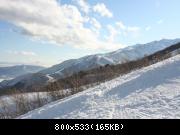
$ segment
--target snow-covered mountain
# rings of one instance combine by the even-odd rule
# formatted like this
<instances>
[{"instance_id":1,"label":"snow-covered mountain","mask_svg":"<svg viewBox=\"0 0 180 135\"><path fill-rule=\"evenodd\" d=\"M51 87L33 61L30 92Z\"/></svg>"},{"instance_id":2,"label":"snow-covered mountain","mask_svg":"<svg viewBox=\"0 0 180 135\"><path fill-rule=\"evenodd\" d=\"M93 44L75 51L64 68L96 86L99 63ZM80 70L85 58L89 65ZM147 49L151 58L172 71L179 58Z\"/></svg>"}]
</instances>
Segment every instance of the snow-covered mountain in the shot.
<instances>
[{"instance_id":1,"label":"snow-covered mountain","mask_svg":"<svg viewBox=\"0 0 180 135\"><path fill-rule=\"evenodd\" d=\"M0 68L0 79L4 80L7 79L16 78L16 77L30 73L35 73L39 71L44 69L45 68L40 66L26 65L17 65L17 66L1 67Z\"/></svg>"},{"instance_id":2,"label":"snow-covered mountain","mask_svg":"<svg viewBox=\"0 0 180 135\"><path fill-rule=\"evenodd\" d=\"M118 50L110 53L104 54L99 54L87 56L77 59L68 60L52 67L50 68L44 69L46 70L41 71L41 73L48 74L52 76L58 75L58 74L63 76L65 73L71 74L75 72L78 72L82 70L86 70L94 68L99 66L103 66L107 64L118 64L124 62L125 62L128 60L136 60L145 56L145 55L149 55L154 53L165 48L180 42L180 39L169 40L167 39L163 39L159 41L155 41L145 44L139 44Z\"/></svg>"},{"instance_id":3,"label":"snow-covered mountain","mask_svg":"<svg viewBox=\"0 0 180 135\"><path fill-rule=\"evenodd\" d=\"M99 118L97 119L106 118L110 119L117 118L131 118L129 119L138 118L174 118L180 118L180 60L180 55L175 56L155 64L135 71L99 85L61 100L48 104L38 109L32 111L17 118L28 119L37 119L66 118L70 119L75 118Z\"/></svg>"},{"instance_id":4,"label":"snow-covered mountain","mask_svg":"<svg viewBox=\"0 0 180 135\"><path fill-rule=\"evenodd\" d=\"M29 75L16 78L10 81L8 81L0 83L0 87L12 86L18 83L24 86L29 86L33 84L45 84L50 81L54 81L57 79L65 77L79 71L86 70L94 68L108 64L117 64L128 61L129 60L136 60L145 56L145 55L149 55L154 53L165 48L180 42L180 39L168 40L169 39L164 39L159 41L155 41L145 44L139 44L125 48L109 53L103 54L99 54L87 56L77 59L73 59L65 61L59 64L46 69L41 71L37 74ZM37 81L35 80L38 79Z\"/></svg>"}]
</instances>

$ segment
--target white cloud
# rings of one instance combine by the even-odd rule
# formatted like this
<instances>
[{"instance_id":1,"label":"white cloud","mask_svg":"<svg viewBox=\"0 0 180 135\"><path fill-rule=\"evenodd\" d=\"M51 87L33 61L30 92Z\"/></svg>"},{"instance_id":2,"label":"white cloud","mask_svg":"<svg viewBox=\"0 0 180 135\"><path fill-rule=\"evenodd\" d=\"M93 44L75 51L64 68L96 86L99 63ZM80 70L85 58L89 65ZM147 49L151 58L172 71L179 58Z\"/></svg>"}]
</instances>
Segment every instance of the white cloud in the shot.
<instances>
[{"instance_id":1,"label":"white cloud","mask_svg":"<svg viewBox=\"0 0 180 135\"><path fill-rule=\"evenodd\" d=\"M127 27L127 31L128 35L132 37L133 38L138 38L140 35L140 29L142 28L135 26L129 26L131 27Z\"/></svg>"},{"instance_id":2,"label":"white cloud","mask_svg":"<svg viewBox=\"0 0 180 135\"><path fill-rule=\"evenodd\" d=\"M116 23L116 24L115 26L109 25L107 25L107 28L109 32L109 35L106 37L107 41L114 43L118 42L117 41L117 38L121 36L122 37L126 37L128 36L129 38L133 37L131 38L135 38L139 37L140 33L140 27L134 26L135 27L130 26L126 26L122 23Z\"/></svg>"},{"instance_id":3,"label":"white cloud","mask_svg":"<svg viewBox=\"0 0 180 135\"><path fill-rule=\"evenodd\" d=\"M37 56L37 54L33 52L23 51L19 53L23 54L21 55L28 56Z\"/></svg>"},{"instance_id":4,"label":"white cloud","mask_svg":"<svg viewBox=\"0 0 180 135\"><path fill-rule=\"evenodd\" d=\"M91 29L97 34L101 33L100 32L101 27L102 27L100 23L101 22L98 22L95 18L91 18L90 21L91 26L92 24L92 28Z\"/></svg>"},{"instance_id":5,"label":"white cloud","mask_svg":"<svg viewBox=\"0 0 180 135\"><path fill-rule=\"evenodd\" d=\"M86 0L75 0L73 1L77 1L76 2L79 6L81 10L82 11L86 13L86 14L90 12L90 7Z\"/></svg>"},{"instance_id":6,"label":"white cloud","mask_svg":"<svg viewBox=\"0 0 180 135\"><path fill-rule=\"evenodd\" d=\"M127 28L128 33L129 32L134 32L132 33L136 32L139 32L140 28L136 26L130 27L132 26L128 27Z\"/></svg>"},{"instance_id":7,"label":"white cloud","mask_svg":"<svg viewBox=\"0 0 180 135\"><path fill-rule=\"evenodd\" d=\"M7 67L11 66L24 65L33 65L40 66L49 67L53 65L51 64L47 64L43 63L40 61L33 61L29 62L31 61L21 62L1 62L0 60L0 67Z\"/></svg>"},{"instance_id":8,"label":"white cloud","mask_svg":"<svg viewBox=\"0 0 180 135\"><path fill-rule=\"evenodd\" d=\"M10 51L6 51L10 54L16 55L29 56L36 56L38 55L34 52L28 51L16 51L8 50Z\"/></svg>"},{"instance_id":9,"label":"white cloud","mask_svg":"<svg viewBox=\"0 0 180 135\"><path fill-rule=\"evenodd\" d=\"M118 35L119 34L120 34L118 30L116 29L111 25L107 25L107 28L109 32L109 36L107 37L106 37L109 42L115 42L116 38Z\"/></svg>"},{"instance_id":10,"label":"white cloud","mask_svg":"<svg viewBox=\"0 0 180 135\"><path fill-rule=\"evenodd\" d=\"M151 30L151 26L148 26L144 29L147 31Z\"/></svg>"},{"instance_id":11,"label":"white cloud","mask_svg":"<svg viewBox=\"0 0 180 135\"><path fill-rule=\"evenodd\" d=\"M115 27L116 31L120 31L119 34L120 32L123 36L127 36L138 37L140 34L140 29L142 28L135 26L129 26L124 24L124 23L120 21L115 23L116 25L116 29Z\"/></svg>"},{"instance_id":12,"label":"white cloud","mask_svg":"<svg viewBox=\"0 0 180 135\"><path fill-rule=\"evenodd\" d=\"M107 25L107 29L109 33L108 36L104 37L106 38L108 42L116 44L119 41L120 37L123 38L138 38L140 36L140 32L141 28L136 26L129 26L124 24L123 22L119 21L120 22L116 22L115 25Z\"/></svg>"},{"instance_id":13,"label":"white cloud","mask_svg":"<svg viewBox=\"0 0 180 135\"><path fill-rule=\"evenodd\" d=\"M117 27L123 30L127 29L126 28L126 26L120 21L121 22L116 22Z\"/></svg>"},{"instance_id":14,"label":"white cloud","mask_svg":"<svg viewBox=\"0 0 180 135\"><path fill-rule=\"evenodd\" d=\"M65 45L70 45L74 47L89 49L112 49L108 46L114 43L108 43L105 41L100 40L96 32L95 33L91 27L88 28L83 25L89 21L91 17L84 17L78 9L77 7L69 4L65 4L63 5L57 2L57 0L15 0L17 1L9 0L1 0L0 7L0 20L3 20L13 24L20 28L22 30L22 34L27 34L25 35L31 36L37 39L47 40L60 46ZM99 12L104 16L112 17L112 13L108 10L104 4L97 4L94 9ZM97 28L101 27L100 23L94 20L92 24ZM115 47L120 48L122 44L116 44Z\"/></svg>"},{"instance_id":15,"label":"white cloud","mask_svg":"<svg viewBox=\"0 0 180 135\"><path fill-rule=\"evenodd\" d=\"M162 24L164 21L161 19L162 20L158 20L157 23L158 24Z\"/></svg>"},{"instance_id":16,"label":"white cloud","mask_svg":"<svg viewBox=\"0 0 180 135\"><path fill-rule=\"evenodd\" d=\"M96 4L93 8L93 11L98 13L102 16L105 17L109 17L109 18L113 17L113 16L112 12L108 9L104 3L100 3Z\"/></svg>"}]
</instances>

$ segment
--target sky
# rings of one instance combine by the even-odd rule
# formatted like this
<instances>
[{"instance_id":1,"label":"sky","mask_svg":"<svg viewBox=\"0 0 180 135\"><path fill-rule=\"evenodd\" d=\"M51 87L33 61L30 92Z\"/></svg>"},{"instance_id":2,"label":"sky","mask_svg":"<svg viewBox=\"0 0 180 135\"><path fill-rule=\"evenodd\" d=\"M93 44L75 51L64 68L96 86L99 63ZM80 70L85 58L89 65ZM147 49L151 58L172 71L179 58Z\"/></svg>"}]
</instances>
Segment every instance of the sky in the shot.
<instances>
[{"instance_id":1,"label":"sky","mask_svg":"<svg viewBox=\"0 0 180 135\"><path fill-rule=\"evenodd\" d=\"M180 38L180 8L179 10L180 0L117 0L41 0L0 0L0 66L22 64L42 65L48 67L69 59L75 59L84 56L93 54L110 52L115 50L140 43L145 43L166 38L171 39L176 38Z\"/></svg>"}]
</instances>

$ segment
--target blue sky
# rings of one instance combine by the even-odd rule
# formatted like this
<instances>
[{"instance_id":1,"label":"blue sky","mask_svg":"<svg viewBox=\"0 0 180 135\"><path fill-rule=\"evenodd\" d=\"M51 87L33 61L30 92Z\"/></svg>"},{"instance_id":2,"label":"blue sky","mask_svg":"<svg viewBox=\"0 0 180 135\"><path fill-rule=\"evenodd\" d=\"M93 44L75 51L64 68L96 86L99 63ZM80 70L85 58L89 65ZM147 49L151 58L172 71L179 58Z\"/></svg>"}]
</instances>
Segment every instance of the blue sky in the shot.
<instances>
[{"instance_id":1,"label":"blue sky","mask_svg":"<svg viewBox=\"0 0 180 135\"><path fill-rule=\"evenodd\" d=\"M1 0L0 7L0 38L1 46L0 53L0 65L5 63L12 64L35 64L49 66L56 64L68 59L73 59L92 54L109 52L114 50L139 43L144 43L165 38L173 39L174 38L180 38L180 8L179 10L180 0L124 0L119 1L115 0L45 0L35 0L27 1L15 0L17 1L9 0Z\"/></svg>"}]
</instances>

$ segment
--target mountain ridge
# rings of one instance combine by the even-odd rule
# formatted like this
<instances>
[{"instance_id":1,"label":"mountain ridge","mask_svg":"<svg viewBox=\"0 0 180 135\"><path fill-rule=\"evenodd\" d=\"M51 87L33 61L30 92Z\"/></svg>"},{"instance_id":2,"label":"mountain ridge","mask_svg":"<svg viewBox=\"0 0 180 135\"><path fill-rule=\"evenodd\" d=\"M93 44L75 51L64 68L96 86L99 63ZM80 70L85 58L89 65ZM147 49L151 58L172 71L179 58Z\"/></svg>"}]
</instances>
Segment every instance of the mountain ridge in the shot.
<instances>
[{"instance_id":1,"label":"mountain ridge","mask_svg":"<svg viewBox=\"0 0 180 135\"><path fill-rule=\"evenodd\" d=\"M82 57L78 59L71 59L55 65L42 71L39 72L44 73L48 73L49 75L49 72L44 72L53 69L54 67L58 68L59 65L59 69L62 70L66 68L70 68L66 64L70 62L70 66L73 65L73 66L76 64L78 68L78 64L81 63L89 63L89 61L93 60L96 61L97 65L98 63L100 67L101 66L108 64L118 64L124 62L128 60L136 60L136 59L144 57L144 55L149 55L155 52L170 46L171 45L175 44L179 42L180 42L180 39L178 38L173 40L167 39L163 39L159 41L153 41L149 43L145 44L136 44L135 46L131 46L121 49L116 50L118 51L109 52L111 53L100 54L90 55ZM145 52L141 52L137 50L141 48ZM134 49L134 55L131 55L131 54ZM102 62L98 60L101 60L104 62L100 63ZM95 65L91 66L94 67L95 67ZM65 67L65 68L63 67L64 65ZM127 56L128 54L128 58ZM104 59L105 61L103 61ZM86 62L87 60L88 62ZM89 67L91 67L90 65ZM149 49L146 49L147 48Z\"/></svg>"},{"instance_id":2,"label":"mountain ridge","mask_svg":"<svg viewBox=\"0 0 180 135\"><path fill-rule=\"evenodd\" d=\"M35 74L30 75L26 75L22 77L17 78L13 80L0 83L0 87L11 86L17 84L15 83L20 83L17 85L26 85L34 83L46 84L50 81L54 81L58 79L72 75L74 73L91 69L109 64L111 65L116 64L123 63L127 61L136 60L143 57L147 55L153 54L153 53L180 42L180 39L168 40L169 39L164 39L159 41L155 41L145 44L138 44L134 46L127 47L116 51L104 54L100 54L90 55L77 59L73 59L65 61L59 64L53 66L44 70L42 70Z\"/></svg>"},{"instance_id":3,"label":"mountain ridge","mask_svg":"<svg viewBox=\"0 0 180 135\"><path fill-rule=\"evenodd\" d=\"M41 70L45 69L45 67L32 65L18 65L14 66L10 66L4 67L0 67L0 78L8 79L9 78L16 78L16 77L30 73L35 73L40 71Z\"/></svg>"}]
</instances>

